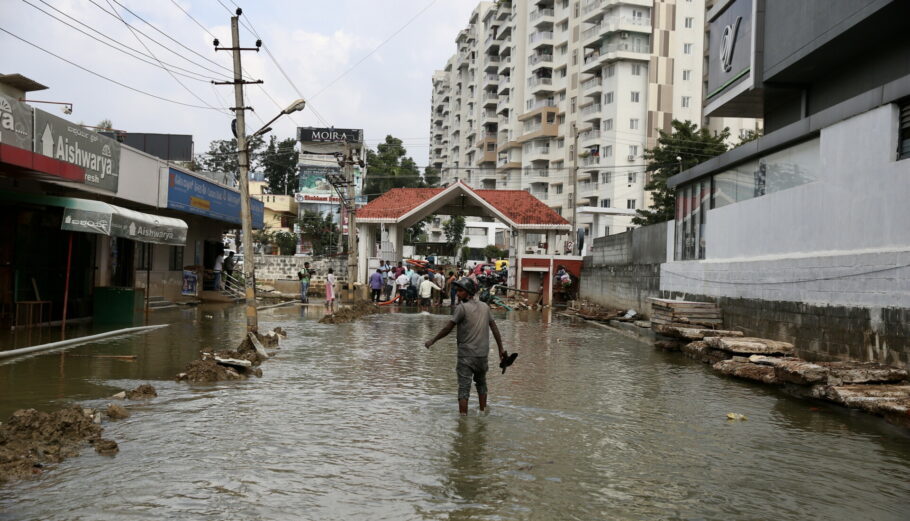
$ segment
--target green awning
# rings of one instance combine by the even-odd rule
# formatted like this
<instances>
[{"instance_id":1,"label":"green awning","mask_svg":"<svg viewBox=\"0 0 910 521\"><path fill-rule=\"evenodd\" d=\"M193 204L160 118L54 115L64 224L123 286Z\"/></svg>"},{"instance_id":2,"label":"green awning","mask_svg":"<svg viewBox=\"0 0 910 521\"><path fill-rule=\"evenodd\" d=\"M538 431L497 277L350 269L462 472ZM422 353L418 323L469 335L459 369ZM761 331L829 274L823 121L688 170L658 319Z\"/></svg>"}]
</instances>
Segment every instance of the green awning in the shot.
<instances>
[{"instance_id":1,"label":"green awning","mask_svg":"<svg viewBox=\"0 0 910 521\"><path fill-rule=\"evenodd\" d=\"M61 207L64 209L61 229L65 230L125 238L141 242L181 246L186 244L187 224L182 220L174 218L158 216L120 207L99 201L75 198L41 195L0 193L0 199L12 200L29 203Z\"/></svg>"}]
</instances>

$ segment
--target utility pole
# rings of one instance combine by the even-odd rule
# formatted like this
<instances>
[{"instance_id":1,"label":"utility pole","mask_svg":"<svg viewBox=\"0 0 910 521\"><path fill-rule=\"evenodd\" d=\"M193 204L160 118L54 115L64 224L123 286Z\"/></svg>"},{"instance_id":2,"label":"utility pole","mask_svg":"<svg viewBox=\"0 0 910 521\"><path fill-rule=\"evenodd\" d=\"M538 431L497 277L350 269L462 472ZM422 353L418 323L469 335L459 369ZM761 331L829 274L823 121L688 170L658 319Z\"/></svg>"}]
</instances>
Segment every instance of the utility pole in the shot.
<instances>
[{"instance_id":1,"label":"utility pole","mask_svg":"<svg viewBox=\"0 0 910 521\"><path fill-rule=\"evenodd\" d=\"M356 282L358 267L358 254L356 230L356 211L353 151L350 144L345 141L345 150L344 173L347 186L347 197L349 204L347 208L348 226L348 276L349 282L348 287L349 291L348 300L353 302L355 295L354 283Z\"/></svg>"},{"instance_id":2,"label":"utility pole","mask_svg":"<svg viewBox=\"0 0 910 521\"><path fill-rule=\"evenodd\" d=\"M576 125L573 123L571 128L573 136L573 145L572 149L573 163L571 173L572 192L571 196L572 212L571 227L572 225L571 236L571 240L573 244L572 253L573 255L578 248L577 239L577 209L578 199L577 195L578 163L578 134Z\"/></svg>"},{"instance_id":3,"label":"utility pole","mask_svg":"<svg viewBox=\"0 0 910 521\"><path fill-rule=\"evenodd\" d=\"M261 42L257 41L257 48L241 48L239 40L239 17L243 12L238 8L235 16L231 17L232 46L228 48L219 48L217 38L214 42L216 50L231 50L233 55L234 78L232 82L213 82L217 84L233 84L235 93L235 107L231 108L235 111L236 121L236 133L239 169L239 181L244 262L243 267L245 282L246 313L247 331L258 332L258 317L255 290L255 264L252 240L252 230L251 211L249 193L249 158L245 122L245 112L249 107L244 106L243 84L248 83L262 83L261 80L250 82L243 80L240 50L258 50Z\"/></svg>"}]
</instances>

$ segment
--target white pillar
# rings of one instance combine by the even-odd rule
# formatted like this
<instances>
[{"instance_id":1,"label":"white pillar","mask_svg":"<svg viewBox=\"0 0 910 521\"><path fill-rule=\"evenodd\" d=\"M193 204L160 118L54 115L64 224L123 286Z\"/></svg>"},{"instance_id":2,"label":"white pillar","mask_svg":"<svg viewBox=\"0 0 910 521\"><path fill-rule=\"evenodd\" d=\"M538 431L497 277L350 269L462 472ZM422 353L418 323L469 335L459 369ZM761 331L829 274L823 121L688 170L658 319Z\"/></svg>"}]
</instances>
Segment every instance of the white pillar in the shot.
<instances>
[{"instance_id":1,"label":"white pillar","mask_svg":"<svg viewBox=\"0 0 910 521\"><path fill-rule=\"evenodd\" d=\"M367 279L366 275L367 271L369 257L373 255L374 243L375 225L364 223L356 223L358 240L356 246L358 251L357 266L357 273L351 278L356 282L365 283Z\"/></svg>"}]
</instances>

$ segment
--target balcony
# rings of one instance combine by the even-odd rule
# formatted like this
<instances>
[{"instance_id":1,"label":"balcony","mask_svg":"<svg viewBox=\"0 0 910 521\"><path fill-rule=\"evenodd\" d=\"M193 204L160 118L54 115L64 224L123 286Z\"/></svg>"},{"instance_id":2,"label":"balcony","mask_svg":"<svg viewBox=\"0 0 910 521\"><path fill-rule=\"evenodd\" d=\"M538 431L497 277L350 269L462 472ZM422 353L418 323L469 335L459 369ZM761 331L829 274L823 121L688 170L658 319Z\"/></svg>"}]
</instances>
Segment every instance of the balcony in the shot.
<instances>
[{"instance_id":1,"label":"balcony","mask_svg":"<svg viewBox=\"0 0 910 521\"><path fill-rule=\"evenodd\" d=\"M603 83L602 77L595 77L581 82L581 90L583 94L587 94L591 91L595 89L599 90Z\"/></svg>"},{"instance_id":2,"label":"balcony","mask_svg":"<svg viewBox=\"0 0 910 521\"><path fill-rule=\"evenodd\" d=\"M552 31L542 31L538 32L535 32L529 35L529 44L533 45L537 44L541 44L548 43L552 45L552 42L554 35Z\"/></svg>"},{"instance_id":3,"label":"balcony","mask_svg":"<svg viewBox=\"0 0 910 521\"><path fill-rule=\"evenodd\" d=\"M495 107L497 105L499 98L498 93L494 92L485 91L482 96L483 106L486 107L491 106Z\"/></svg>"},{"instance_id":4,"label":"balcony","mask_svg":"<svg viewBox=\"0 0 910 521\"><path fill-rule=\"evenodd\" d=\"M601 158L598 156L590 156L582 158L581 163L581 167L590 167L599 166Z\"/></svg>"},{"instance_id":5,"label":"balcony","mask_svg":"<svg viewBox=\"0 0 910 521\"><path fill-rule=\"evenodd\" d=\"M546 145L542 146L526 146L523 150L523 160L528 161L549 160L550 156L550 147Z\"/></svg>"},{"instance_id":6,"label":"balcony","mask_svg":"<svg viewBox=\"0 0 910 521\"><path fill-rule=\"evenodd\" d=\"M530 77L527 83L529 88L530 94L534 94L538 92L552 92L553 88L552 86L553 82L552 78L546 77Z\"/></svg>"},{"instance_id":7,"label":"balcony","mask_svg":"<svg viewBox=\"0 0 910 521\"><path fill-rule=\"evenodd\" d=\"M523 176L527 181L532 183L536 182L540 183L549 182L549 170L545 169L525 168L523 171Z\"/></svg>"},{"instance_id":8,"label":"balcony","mask_svg":"<svg viewBox=\"0 0 910 521\"><path fill-rule=\"evenodd\" d=\"M494 86L498 85L500 79L497 74L488 74L490 73L484 75L484 86Z\"/></svg>"},{"instance_id":9,"label":"balcony","mask_svg":"<svg viewBox=\"0 0 910 521\"><path fill-rule=\"evenodd\" d=\"M542 64L552 64L553 60L553 54L536 54L528 57L528 63L532 68L537 65Z\"/></svg>"},{"instance_id":10,"label":"balcony","mask_svg":"<svg viewBox=\"0 0 910 521\"><path fill-rule=\"evenodd\" d=\"M554 17L555 13L554 9L550 8L551 9L537 9L531 12L529 18L530 22L537 22L538 20L547 19L547 18L551 19Z\"/></svg>"},{"instance_id":11,"label":"balcony","mask_svg":"<svg viewBox=\"0 0 910 521\"><path fill-rule=\"evenodd\" d=\"M599 188L599 183L595 181L583 181L579 183L579 194L592 194L596 192Z\"/></svg>"},{"instance_id":12,"label":"balcony","mask_svg":"<svg viewBox=\"0 0 910 521\"><path fill-rule=\"evenodd\" d=\"M541 108L550 107L555 107L556 103L554 99L550 98L546 99L531 99L526 102L526 111L533 111Z\"/></svg>"},{"instance_id":13,"label":"balcony","mask_svg":"<svg viewBox=\"0 0 910 521\"><path fill-rule=\"evenodd\" d=\"M601 104L595 103L590 105L583 107L580 112L581 116L586 119L592 118L596 119L599 118L602 108Z\"/></svg>"},{"instance_id":14,"label":"balcony","mask_svg":"<svg viewBox=\"0 0 910 521\"><path fill-rule=\"evenodd\" d=\"M591 142L595 142L601 138L601 131L598 129L592 129L579 134L579 142L583 144Z\"/></svg>"},{"instance_id":15,"label":"balcony","mask_svg":"<svg viewBox=\"0 0 910 521\"><path fill-rule=\"evenodd\" d=\"M495 110L487 110L483 112L482 116L484 123L497 123L497 114Z\"/></svg>"},{"instance_id":16,"label":"balcony","mask_svg":"<svg viewBox=\"0 0 910 521\"><path fill-rule=\"evenodd\" d=\"M650 34L651 30L651 19L648 17L627 17L609 16L601 19L598 23L582 32L581 37L581 42L583 46L589 46L595 43L601 38L613 32L622 31L643 33Z\"/></svg>"}]
</instances>

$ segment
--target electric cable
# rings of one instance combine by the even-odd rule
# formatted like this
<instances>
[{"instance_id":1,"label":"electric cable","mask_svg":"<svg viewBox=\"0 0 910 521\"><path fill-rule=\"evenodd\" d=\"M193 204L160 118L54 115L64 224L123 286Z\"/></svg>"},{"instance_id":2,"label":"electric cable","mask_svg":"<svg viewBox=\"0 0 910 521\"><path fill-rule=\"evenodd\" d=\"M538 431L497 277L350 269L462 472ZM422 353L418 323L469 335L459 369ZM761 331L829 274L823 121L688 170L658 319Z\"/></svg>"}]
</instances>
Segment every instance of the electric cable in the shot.
<instances>
[{"instance_id":1,"label":"electric cable","mask_svg":"<svg viewBox=\"0 0 910 521\"><path fill-rule=\"evenodd\" d=\"M196 105L166 98L153 94L131 86L110 78L88 69L25 39L1 27L1 31L23 42L56 58L93 75L120 86L135 92L163 101L187 107L204 109L209 110L218 110L208 106Z\"/></svg>"}]
</instances>

